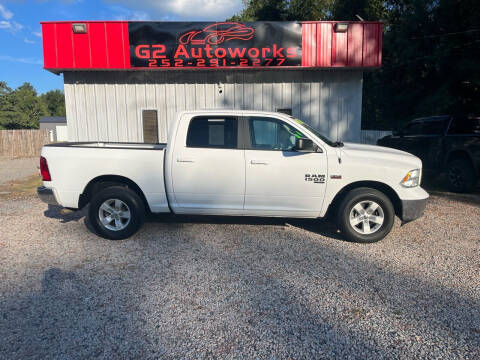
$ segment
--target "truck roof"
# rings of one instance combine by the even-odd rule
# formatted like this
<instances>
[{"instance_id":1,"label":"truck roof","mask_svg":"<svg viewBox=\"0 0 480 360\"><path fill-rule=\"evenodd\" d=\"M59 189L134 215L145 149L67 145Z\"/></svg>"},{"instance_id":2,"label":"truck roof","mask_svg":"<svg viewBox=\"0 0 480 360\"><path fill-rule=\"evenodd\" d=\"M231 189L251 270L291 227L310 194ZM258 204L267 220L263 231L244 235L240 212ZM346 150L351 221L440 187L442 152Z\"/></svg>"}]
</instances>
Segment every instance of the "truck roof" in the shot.
<instances>
[{"instance_id":1,"label":"truck roof","mask_svg":"<svg viewBox=\"0 0 480 360\"><path fill-rule=\"evenodd\" d=\"M225 114L245 115L250 114L258 114L276 116L280 115L286 117L291 116L282 112L277 112L257 110L246 110L226 108L227 109L217 109L219 108L210 109L206 109L194 110L186 110L181 112L180 115L188 113L197 113L202 114L200 113Z\"/></svg>"}]
</instances>

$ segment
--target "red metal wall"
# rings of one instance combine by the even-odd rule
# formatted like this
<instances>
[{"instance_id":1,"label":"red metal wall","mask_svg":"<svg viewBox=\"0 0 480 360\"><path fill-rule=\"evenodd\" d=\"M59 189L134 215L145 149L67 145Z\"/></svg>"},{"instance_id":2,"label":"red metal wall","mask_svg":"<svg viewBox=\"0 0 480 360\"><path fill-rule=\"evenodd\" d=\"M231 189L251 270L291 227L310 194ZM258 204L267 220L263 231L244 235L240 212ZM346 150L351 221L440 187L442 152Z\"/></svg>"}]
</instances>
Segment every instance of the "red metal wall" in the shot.
<instances>
[{"instance_id":1,"label":"red metal wall","mask_svg":"<svg viewBox=\"0 0 480 360\"><path fill-rule=\"evenodd\" d=\"M101 21L83 22L42 22L44 56L44 68L56 72L69 70L131 69L130 60L128 30L128 22L122 21ZM335 22L325 21L318 22L302 22L302 67L311 67L324 68L339 67L350 68L354 67L365 68L377 67L381 66L382 37L382 22L348 22L348 31L343 33L334 31ZM72 30L72 23L85 23L87 27L87 34L74 34Z\"/></svg>"},{"instance_id":2,"label":"red metal wall","mask_svg":"<svg viewBox=\"0 0 480 360\"><path fill-rule=\"evenodd\" d=\"M381 67L382 39L382 23L376 22L348 22L349 26L347 32L342 33L334 31L335 22L304 22L302 26L302 46L303 50L302 55L302 66L311 67Z\"/></svg>"},{"instance_id":3,"label":"red metal wall","mask_svg":"<svg viewBox=\"0 0 480 360\"><path fill-rule=\"evenodd\" d=\"M130 61L128 37L128 22L80 22L86 24L87 28L87 34L73 34L72 27L73 22L50 22L42 24L44 56L44 68L51 70L96 69L130 69Z\"/></svg>"}]
</instances>

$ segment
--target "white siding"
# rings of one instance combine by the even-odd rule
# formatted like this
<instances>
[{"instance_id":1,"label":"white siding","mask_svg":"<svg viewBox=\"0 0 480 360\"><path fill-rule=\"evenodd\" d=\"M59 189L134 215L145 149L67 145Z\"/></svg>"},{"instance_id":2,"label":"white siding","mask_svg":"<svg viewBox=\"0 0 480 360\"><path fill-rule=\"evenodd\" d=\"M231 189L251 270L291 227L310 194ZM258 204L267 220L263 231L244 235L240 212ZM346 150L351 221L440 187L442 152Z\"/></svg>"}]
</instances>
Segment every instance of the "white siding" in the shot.
<instances>
[{"instance_id":1,"label":"white siding","mask_svg":"<svg viewBox=\"0 0 480 360\"><path fill-rule=\"evenodd\" d=\"M377 141L379 139L389 135L392 135L392 131L376 130L361 130L361 134L360 143L376 145Z\"/></svg>"},{"instance_id":2,"label":"white siding","mask_svg":"<svg viewBox=\"0 0 480 360\"><path fill-rule=\"evenodd\" d=\"M218 70L170 71L97 72L68 72L64 73L67 113L68 135L70 141L122 141L143 142L141 113L143 109L158 109L159 131L159 141L166 142L167 132L179 111L209 108L229 108L274 111L281 108L291 108L294 116L310 124L334 140L360 141L362 89L362 71L331 70L327 71L313 70L234 70L230 71Z\"/></svg>"}]
</instances>

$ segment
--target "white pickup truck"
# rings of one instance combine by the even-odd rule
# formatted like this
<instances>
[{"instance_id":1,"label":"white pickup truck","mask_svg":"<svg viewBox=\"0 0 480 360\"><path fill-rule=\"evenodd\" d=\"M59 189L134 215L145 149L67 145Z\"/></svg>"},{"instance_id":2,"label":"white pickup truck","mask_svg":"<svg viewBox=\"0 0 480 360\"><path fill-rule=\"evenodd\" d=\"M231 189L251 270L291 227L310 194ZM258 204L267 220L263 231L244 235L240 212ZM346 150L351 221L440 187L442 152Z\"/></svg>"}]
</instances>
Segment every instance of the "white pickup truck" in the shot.
<instances>
[{"instance_id":1,"label":"white pickup truck","mask_svg":"<svg viewBox=\"0 0 480 360\"><path fill-rule=\"evenodd\" d=\"M347 239L358 242L373 242L381 240L390 232L396 214L406 223L423 215L428 195L420 186L422 167L421 160L408 153L388 148L350 143L333 142L302 121L281 113L233 110L204 110L182 112L170 132L167 144L148 144L93 142L48 144L43 148L40 161L43 186L38 189L38 196L47 203L79 210L89 204L88 218L99 235L109 239L123 239L131 236L140 228L147 213L234 215L272 217L322 218L328 214L337 221L340 229Z\"/></svg>"}]
</instances>

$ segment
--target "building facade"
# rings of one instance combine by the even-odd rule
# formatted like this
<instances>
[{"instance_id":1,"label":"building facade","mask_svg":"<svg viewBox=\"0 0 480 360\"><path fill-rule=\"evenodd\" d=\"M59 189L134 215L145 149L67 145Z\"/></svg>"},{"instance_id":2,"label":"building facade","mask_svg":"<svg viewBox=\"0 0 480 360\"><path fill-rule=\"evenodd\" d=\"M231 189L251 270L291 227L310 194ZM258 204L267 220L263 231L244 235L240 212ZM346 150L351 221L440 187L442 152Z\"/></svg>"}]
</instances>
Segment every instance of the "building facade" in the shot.
<instances>
[{"instance_id":1,"label":"building facade","mask_svg":"<svg viewBox=\"0 0 480 360\"><path fill-rule=\"evenodd\" d=\"M64 129L67 129L67 123L65 117L50 116L45 116L40 118L39 123L39 130L50 130L50 141L67 141L67 136L62 136L67 133Z\"/></svg>"},{"instance_id":2,"label":"building facade","mask_svg":"<svg viewBox=\"0 0 480 360\"><path fill-rule=\"evenodd\" d=\"M360 140L363 71L381 66L381 23L361 22L250 23L169 23L147 22L43 22L44 59L45 68L55 73L64 73L68 136L70 141L166 142L168 132L179 111L210 108L247 109L288 112L313 126L334 140L356 141Z\"/></svg>"}]
</instances>

